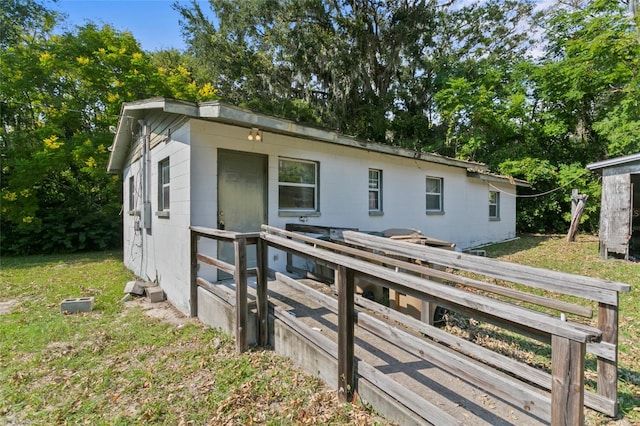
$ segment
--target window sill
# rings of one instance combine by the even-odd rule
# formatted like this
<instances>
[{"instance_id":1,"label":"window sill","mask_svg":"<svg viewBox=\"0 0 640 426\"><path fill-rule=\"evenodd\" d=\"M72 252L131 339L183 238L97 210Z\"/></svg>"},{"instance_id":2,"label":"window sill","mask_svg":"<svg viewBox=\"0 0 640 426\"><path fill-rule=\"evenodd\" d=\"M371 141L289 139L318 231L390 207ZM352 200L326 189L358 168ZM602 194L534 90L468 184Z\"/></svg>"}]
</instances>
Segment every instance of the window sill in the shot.
<instances>
[{"instance_id":1,"label":"window sill","mask_svg":"<svg viewBox=\"0 0 640 426\"><path fill-rule=\"evenodd\" d=\"M446 213L442 210L438 211L426 211L425 214L428 215L443 215Z\"/></svg>"},{"instance_id":2,"label":"window sill","mask_svg":"<svg viewBox=\"0 0 640 426\"><path fill-rule=\"evenodd\" d=\"M169 219L170 217L170 212L168 211L157 211L156 214L157 217L160 218Z\"/></svg>"},{"instance_id":3,"label":"window sill","mask_svg":"<svg viewBox=\"0 0 640 426\"><path fill-rule=\"evenodd\" d=\"M382 211L369 211L369 216L383 216L384 214L384 212Z\"/></svg>"},{"instance_id":4,"label":"window sill","mask_svg":"<svg viewBox=\"0 0 640 426\"><path fill-rule=\"evenodd\" d=\"M498 217L490 217L489 220L491 222L499 222L501 219Z\"/></svg>"},{"instance_id":5,"label":"window sill","mask_svg":"<svg viewBox=\"0 0 640 426\"><path fill-rule=\"evenodd\" d=\"M278 214L279 217L320 217L321 213L318 211L279 211Z\"/></svg>"},{"instance_id":6,"label":"window sill","mask_svg":"<svg viewBox=\"0 0 640 426\"><path fill-rule=\"evenodd\" d=\"M138 210L131 210L127 211L127 213L129 216L140 216L140 211Z\"/></svg>"}]
</instances>

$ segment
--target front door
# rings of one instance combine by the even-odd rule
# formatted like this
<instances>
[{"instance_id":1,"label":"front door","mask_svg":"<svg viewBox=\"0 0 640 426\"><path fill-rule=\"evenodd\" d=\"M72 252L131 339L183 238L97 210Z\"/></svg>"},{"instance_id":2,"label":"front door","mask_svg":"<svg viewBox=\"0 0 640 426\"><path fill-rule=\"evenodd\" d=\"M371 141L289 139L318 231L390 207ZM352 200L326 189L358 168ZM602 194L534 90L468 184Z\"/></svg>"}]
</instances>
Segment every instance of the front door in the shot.
<instances>
[{"instance_id":1,"label":"front door","mask_svg":"<svg viewBox=\"0 0 640 426\"><path fill-rule=\"evenodd\" d=\"M258 154L219 149L218 154L218 228L235 232L255 232L260 231L260 226L266 222L267 218L267 156ZM220 242L218 246L219 258L228 263L234 264L233 244ZM247 252L247 262L249 267L254 267L256 263L256 253L255 246L249 246ZM218 279L226 279L231 277L227 274L219 272Z\"/></svg>"}]
</instances>

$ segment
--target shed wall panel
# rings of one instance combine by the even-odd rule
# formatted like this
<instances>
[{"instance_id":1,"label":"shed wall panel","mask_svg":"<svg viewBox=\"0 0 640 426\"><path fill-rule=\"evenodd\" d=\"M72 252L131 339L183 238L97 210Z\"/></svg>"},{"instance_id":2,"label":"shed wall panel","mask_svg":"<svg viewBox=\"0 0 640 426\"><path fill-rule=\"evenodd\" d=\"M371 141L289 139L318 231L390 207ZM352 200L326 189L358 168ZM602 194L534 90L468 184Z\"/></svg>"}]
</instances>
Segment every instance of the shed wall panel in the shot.
<instances>
[{"instance_id":1,"label":"shed wall panel","mask_svg":"<svg viewBox=\"0 0 640 426\"><path fill-rule=\"evenodd\" d=\"M624 255L628 254L629 243L631 224L631 183L629 174L604 174L602 186L602 194L600 224L600 238L601 242L606 248L607 252L617 253Z\"/></svg>"}]
</instances>

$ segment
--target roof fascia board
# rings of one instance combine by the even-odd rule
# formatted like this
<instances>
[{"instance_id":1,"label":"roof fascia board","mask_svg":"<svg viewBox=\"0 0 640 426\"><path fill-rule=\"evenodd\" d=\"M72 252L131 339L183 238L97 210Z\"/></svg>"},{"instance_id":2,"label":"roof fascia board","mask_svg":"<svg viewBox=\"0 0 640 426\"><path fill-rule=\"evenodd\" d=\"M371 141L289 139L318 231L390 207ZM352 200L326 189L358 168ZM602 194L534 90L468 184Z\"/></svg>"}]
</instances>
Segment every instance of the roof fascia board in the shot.
<instances>
[{"instance_id":1,"label":"roof fascia board","mask_svg":"<svg viewBox=\"0 0 640 426\"><path fill-rule=\"evenodd\" d=\"M626 156L614 158L592 163L587 165L586 168L592 171L605 168L638 161L640 163L640 153L634 154Z\"/></svg>"},{"instance_id":2,"label":"roof fascia board","mask_svg":"<svg viewBox=\"0 0 640 426\"><path fill-rule=\"evenodd\" d=\"M130 105L125 102L121 107L120 116L114 140L110 148L109 148L111 152L107 166L107 173L120 173L122 170L122 165L126 159L128 152L128 148L131 143L131 136L126 128L129 124L129 119L137 119L137 116L141 114L140 112L128 112L133 115L128 115L127 112L131 110Z\"/></svg>"},{"instance_id":3,"label":"roof fascia board","mask_svg":"<svg viewBox=\"0 0 640 426\"><path fill-rule=\"evenodd\" d=\"M253 112L217 101L198 103L165 98L153 98L144 100L122 104L121 116L113 146L113 152L108 164L108 171L112 173L120 172L126 153L122 153L130 137L122 128L126 118L136 119L142 116L144 111L148 110L159 109L167 113L184 115L188 117L220 122L247 127L257 127L264 131L304 138L367 150L373 152L408 158L455 167L467 169L471 168L482 171L489 171L485 164L468 161L432 154L415 151L389 145L361 140L356 138L342 135L334 131L297 123L293 121Z\"/></svg>"},{"instance_id":4,"label":"roof fascia board","mask_svg":"<svg viewBox=\"0 0 640 426\"><path fill-rule=\"evenodd\" d=\"M480 173L473 171L468 171L467 176L471 178L475 178L486 181L490 182L503 183L508 183L514 185L518 187L526 187L528 188L532 186L528 182L518 179L512 178L505 176L500 176L492 174Z\"/></svg>"},{"instance_id":5,"label":"roof fascia board","mask_svg":"<svg viewBox=\"0 0 640 426\"><path fill-rule=\"evenodd\" d=\"M397 156L404 157L468 169L471 164L475 169L488 170L487 166L481 163L477 163L445 157L434 154L423 153L383 144L365 141L343 135L333 131L297 123L290 120L278 118L252 112L218 102L201 103L199 118L229 123L247 127L257 127L264 131L295 136L352 147Z\"/></svg>"}]
</instances>

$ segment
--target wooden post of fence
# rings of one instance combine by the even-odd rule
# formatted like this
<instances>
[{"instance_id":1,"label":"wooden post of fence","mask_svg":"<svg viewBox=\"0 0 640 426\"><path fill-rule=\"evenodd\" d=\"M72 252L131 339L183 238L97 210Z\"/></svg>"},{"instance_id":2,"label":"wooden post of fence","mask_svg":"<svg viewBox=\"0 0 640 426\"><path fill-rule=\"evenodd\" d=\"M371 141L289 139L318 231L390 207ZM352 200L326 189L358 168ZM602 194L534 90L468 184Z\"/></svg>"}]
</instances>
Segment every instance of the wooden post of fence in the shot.
<instances>
[{"instance_id":1,"label":"wooden post of fence","mask_svg":"<svg viewBox=\"0 0 640 426\"><path fill-rule=\"evenodd\" d=\"M597 391L600 395L617 402L617 349L615 355L615 360L610 360L598 357L597 362L597 370L598 378ZM618 300L615 305L608 305L603 303L599 303L598 316L598 327L602 333L601 341L612 344L617 348L618 324ZM617 416L617 405L615 403L613 416Z\"/></svg>"},{"instance_id":2,"label":"wooden post of fence","mask_svg":"<svg viewBox=\"0 0 640 426\"><path fill-rule=\"evenodd\" d=\"M567 236L567 242L571 242L575 241L575 237L585 205L588 195L579 195L577 189L573 189L571 198L572 202L572 212L571 216L570 227Z\"/></svg>"},{"instance_id":3,"label":"wooden post of fence","mask_svg":"<svg viewBox=\"0 0 640 426\"><path fill-rule=\"evenodd\" d=\"M190 231L190 301L190 317L198 317L198 288L197 284L198 262L197 258L198 244L198 235L194 231Z\"/></svg>"},{"instance_id":4,"label":"wooden post of fence","mask_svg":"<svg viewBox=\"0 0 640 426\"><path fill-rule=\"evenodd\" d=\"M342 401L351 401L353 397L354 387L354 324L355 320L354 301L354 275L353 271L344 266L337 265L335 277L338 293L338 383L339 399Z\"/></svg>"},{"instance_id":5,"label":"wooden post of fence","mask_svg":"<svg viewBox=\"0 0 640 426\"><path fill-rule=\"evenodd\" d=\"M236 288L236 328L235 332L236 346L236 352L239 353L246 351L247 347L248 304L247 301L247 255L246 238L240 237L234 240L235 265L234 272L234 276Z\"/></svg>"},{"instance_id":6,"label":"wooden post of fence","mask_svg":"<svg viewBox=\"0 0 640 426\"><path fill-rule=\"evenodd\" d=\"M584 425L584 361L586 353L586 343L574 341L560 336L552 335L552 373L551 396L551 426L578 425Z\"/></svg>"},{"instance_id":7,"label":"wooden post of fence","mask_svg":"<svg viewBox=\"0 0 640 426\"><path fill-rule=\"evenodd\" d=\"M268 340L269 336L268 331L268 300L267 295L268 291L267 287L268 277L268 245L266 241L261 238L258 238L256 243L258 272L257 281L257 305L258 327L258 345L263 347L268 345Z\"/></svg>"}]
</instances>

